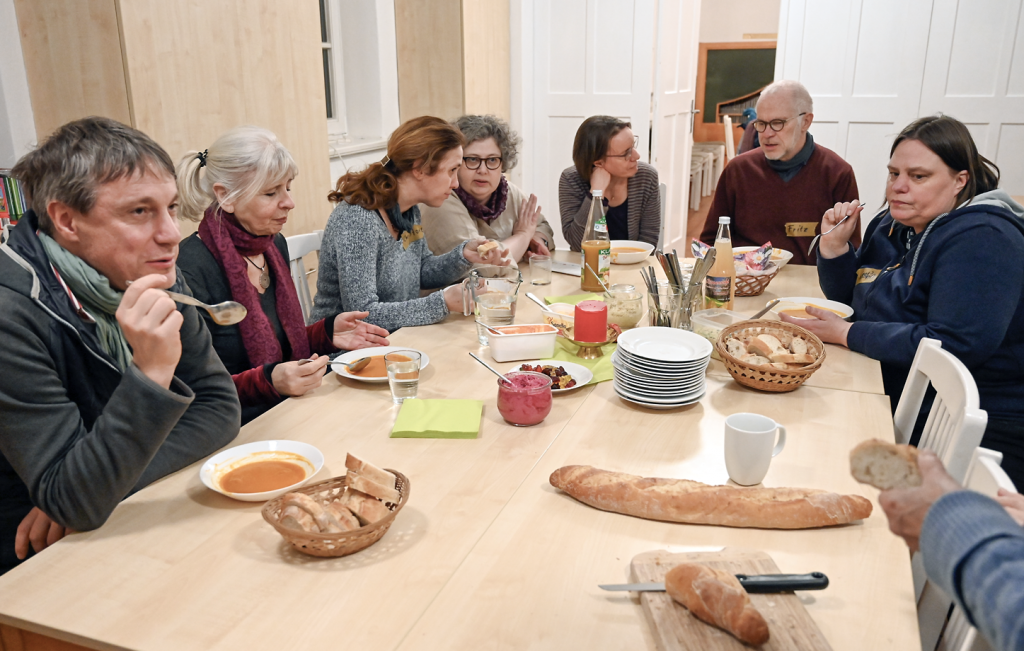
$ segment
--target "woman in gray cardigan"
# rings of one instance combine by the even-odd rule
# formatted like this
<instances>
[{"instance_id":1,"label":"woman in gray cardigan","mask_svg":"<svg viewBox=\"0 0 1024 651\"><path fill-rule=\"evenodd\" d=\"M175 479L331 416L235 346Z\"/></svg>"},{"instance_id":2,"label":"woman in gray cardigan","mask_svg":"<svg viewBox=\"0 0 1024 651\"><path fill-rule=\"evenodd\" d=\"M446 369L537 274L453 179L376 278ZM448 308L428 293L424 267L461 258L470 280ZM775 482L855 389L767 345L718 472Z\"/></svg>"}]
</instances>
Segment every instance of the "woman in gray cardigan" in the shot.
<instances>
[{"instance_id":1,"label":"woman in gray cardigan","mask_svg":"<svg viewBox=\"0 0 1024 651\"><path fill-rule=\"evenodd\" d=\"M559 183L559 201L563 234L573 251L579 251L591 208L592 189L601 189L603 193L610 239L641 241L657 246L661 228L661 209L658 173L654 167L639 161L638 138L633 135L630 123L608 116L592 116L584 121L576 133L573 149L574 166L563 171Z\"/></svg>"},{"instance_id":2,"label":"woman in gray cardigan","mask_svg":"<svg viewBox=\"0 0 1024 651\"><path fill-rule=\"evenodd\" d=\"M436 289L455 282L475 264L508 265L507 253L499 247L481 256L476 248L488 240L483 237L468 239L444 255L434 256L426 245L417 204L439 207L458 185L457 172L462 163L464 138L459 131L441 118L425 116L404 122L389 138L387 156L360 172L343 174L329 198L338 203L327 224L322 242L313 320L343 311L369 311L366 321L391 331L405 326L428 325L442 320L451 312L462 312L463 288L460 283L420 298L420 288Z\"/></svg>"}]
</instances>

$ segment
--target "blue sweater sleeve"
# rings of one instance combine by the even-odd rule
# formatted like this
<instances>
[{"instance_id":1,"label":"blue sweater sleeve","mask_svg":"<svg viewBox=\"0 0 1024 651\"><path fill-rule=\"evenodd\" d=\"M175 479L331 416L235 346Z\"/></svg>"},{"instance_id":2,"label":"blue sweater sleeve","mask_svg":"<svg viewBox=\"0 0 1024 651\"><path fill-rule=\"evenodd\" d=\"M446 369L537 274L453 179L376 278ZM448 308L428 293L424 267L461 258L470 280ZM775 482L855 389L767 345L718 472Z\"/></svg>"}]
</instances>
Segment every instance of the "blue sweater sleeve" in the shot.
<instances>
[{"instance_id":1,"label":"blue sweater sleeve","mask_svg":"<svg viewBox=\"0 0 1024 651\"><path fill-rule=\"evenodd\" d=\"M851 244L846 253L835 258L825 259L821 255L817 255L817 267L819 278L819 284L826 298L848 304L852 304L859 260Z\"/></svg>"},{"instance_id":2,"label":"blue sweater sleeve","mask_svg":"<svg viewBox=\"0 0 1024 651\"><path fill-rule=\"evenodd\" d=\"M997 502L983 495L970 491L959 491L940 498L930 509L922 527L920 539L921 550L928 578L953 597L969 619L996 648L1001 650L1024 649L1024 552L1024 532Z\"/></svg>"},{"instance_id":3,"label":"blue sweater sleeve","mask_svg":"<svg viewBox=\"0 0 1024 651\"><path fill-rule=\"evenodd\" d=\"M1020 296L1024 283L1024 267L1020 262L1021 238L1019 233L1012 234L989 225L979 225L948 241L936 258L929 279L928 308L923 322L875 322L855 321L848 334L849 348L880 361L910 367L920 340L925 337L941 340L943 349L957 356L970 369L986 360L997 350L1004 339L1017 306L1013 300L994 300L985 302L985 319L978 318L979 295Z\"/></svg>"}]
</instances>

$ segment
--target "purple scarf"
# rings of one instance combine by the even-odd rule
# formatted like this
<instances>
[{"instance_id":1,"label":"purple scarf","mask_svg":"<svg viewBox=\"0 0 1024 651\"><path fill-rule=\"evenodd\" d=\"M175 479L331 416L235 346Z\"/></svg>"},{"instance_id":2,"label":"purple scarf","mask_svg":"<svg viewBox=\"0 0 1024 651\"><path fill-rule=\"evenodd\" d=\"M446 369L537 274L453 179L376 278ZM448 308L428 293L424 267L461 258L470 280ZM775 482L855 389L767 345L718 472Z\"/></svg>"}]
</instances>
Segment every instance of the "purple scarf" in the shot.
<instances>
[{"instance_id":1,"label":"purple scarf","mask_svg":"<svg viewBox=\"0 0 1024 651\"><path fill-rule=\"evenodd\" d=\"M489 225L505 211L508 194L508 183L503 174L498 186L486 203L482 204L460 186L453 190L466 207L469 213L474 217L482 220Z\"/></svg>"},{"instance_id":2,"label":"purple scarf","mask_svg":"<svg viewBox=\"0 0 1024 651\"><path fill-rule=\"evenodd\" d=\"M224 272L231 292L232 299L242 304L249 313L239 324L242 340L251 364L255 367L270 363L284 361L282 349L271 324L261 307L258 293L248 278L247 263L243 257L263 253L268 270L275 279L276 308L280 322L290 344L293 359L309 358L310 349L303 316L287 263L273 242L273 236L255 236L244 230L233 214L223 212L219 207L211 206L205 213L198 230L200 237Z\"/></svg>"}]
</instances>

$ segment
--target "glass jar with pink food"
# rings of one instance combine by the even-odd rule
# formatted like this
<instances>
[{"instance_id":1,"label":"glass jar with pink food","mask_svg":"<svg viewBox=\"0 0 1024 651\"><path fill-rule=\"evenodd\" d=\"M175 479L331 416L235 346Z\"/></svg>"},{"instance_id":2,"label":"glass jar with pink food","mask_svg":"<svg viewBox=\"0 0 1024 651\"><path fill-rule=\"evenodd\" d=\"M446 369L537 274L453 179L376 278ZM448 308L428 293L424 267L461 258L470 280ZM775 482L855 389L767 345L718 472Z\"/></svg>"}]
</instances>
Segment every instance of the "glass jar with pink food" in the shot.
<instances>
[{"instance_id":1,"label":"glass jar with pink food","mask_svg":"<svg viewBox=\"0 0 1024 651\"><path fill-rule=\"evenodd\" d=\"M500 379L498 381L498 389L497 407L503 418L511 424L518 426L528 426L540 423L550 413L552 405L551 378L541 373L525 371L505 373L511 385Z\"/></svg>"}]
</instances>

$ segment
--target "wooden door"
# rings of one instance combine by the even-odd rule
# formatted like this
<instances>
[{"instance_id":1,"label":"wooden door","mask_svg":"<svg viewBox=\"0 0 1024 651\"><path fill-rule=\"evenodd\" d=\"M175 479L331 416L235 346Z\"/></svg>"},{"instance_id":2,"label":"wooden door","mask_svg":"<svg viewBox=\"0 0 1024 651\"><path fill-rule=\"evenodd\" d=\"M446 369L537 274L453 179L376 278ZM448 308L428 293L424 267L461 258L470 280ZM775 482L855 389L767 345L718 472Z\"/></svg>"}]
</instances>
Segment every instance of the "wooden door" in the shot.
<instances>
[{"instance_id":1,"label":"wooden door","mask_svg":"<svg viewBox=\"0 0 1024 651\"><path fill-rule=\"evenodd\" d=\"M981 153L1001 167L1001 186L1012 195L1024 194L1024 52L1024 12L1021 0L935 0L932 16L920 107L921 116L940 112L955 117L967 124Z\"/></svg>"},{"instance_id":2,"label":"wooden door","mask_svg":"<svg viewBox=\"0 0 1024 651\"><path fill-rule=\"evenodd\" d=\"M642 160L649 160L649 134L653 67L654 0L539 0L530 4L522 14L530 18L532 47L524 48L522 66L532 68L532 75L523 73L524 97L522 133L524 138L522 179L524 192L537 194L544 213L553 226L559 248L568 248L561 233L558 205L558 180L563 169L572 165L572 146L577 129L586 117L599 114L610 115L631 121L633 132L639 135Z\"/></svg>"},{"instance_id":3,"label":"wooden door","mask_svg":"<svg viewBox=\"0 0 1024 651\"><path fill-rule=\"evenodd\" d=\"M689 176L695 116L696 61L699 41L700 13L700 0L659 0L654 98L651 161L657 167L660 179L667 187L663 209L664 219L662 224L661 245L666 251L675 248L686 250L686 239L689 198Z\"/></svg>"}]
</instances>

